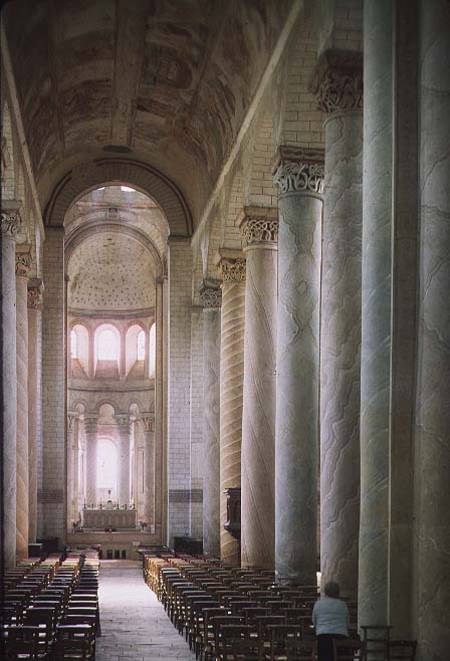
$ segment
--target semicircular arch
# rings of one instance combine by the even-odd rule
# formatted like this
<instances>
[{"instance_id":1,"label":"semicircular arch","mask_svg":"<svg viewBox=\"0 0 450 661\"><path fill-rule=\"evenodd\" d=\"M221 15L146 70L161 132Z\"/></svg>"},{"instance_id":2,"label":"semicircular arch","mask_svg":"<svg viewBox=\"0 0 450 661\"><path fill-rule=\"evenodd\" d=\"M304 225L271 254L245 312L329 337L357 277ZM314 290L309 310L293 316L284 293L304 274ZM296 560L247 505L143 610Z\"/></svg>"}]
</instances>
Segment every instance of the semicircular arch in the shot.
<instances>
[{"instance_id":1,"label":"semicircular arch","mask_svg":"<svg viewBox=\"0 0 450 661\"><path fill-rule=\"evenodd\" d=\"M188 237L192 235L193 226L191 214L183 195L173 182L159 171L146 163L129 159L117 159L110 158L95 160L82 166L78 166L67 173L55 187L45 208L44 217L45 224L52 227L62 227L66 213L74 202L89 191L102 186L117 185L128 185L149 196L156 202L166 216L169 226L171 236L179 236Z\"/></svg>"}]
</instances>

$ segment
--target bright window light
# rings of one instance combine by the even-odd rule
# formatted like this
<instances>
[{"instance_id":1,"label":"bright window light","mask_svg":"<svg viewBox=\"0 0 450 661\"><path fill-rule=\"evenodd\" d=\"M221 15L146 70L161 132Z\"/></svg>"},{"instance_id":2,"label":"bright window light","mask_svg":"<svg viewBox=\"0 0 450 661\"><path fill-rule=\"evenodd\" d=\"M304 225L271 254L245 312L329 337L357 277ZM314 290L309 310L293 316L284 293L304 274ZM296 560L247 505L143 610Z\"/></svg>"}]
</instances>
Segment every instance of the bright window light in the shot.
<instances>
[{"instance_id":1,"label":"bright window light","mask_svg":"<svg viewBox=\"0 0 450 661\"><path fill-rule=\"evenodd\" d=\"M109 439L99 439L97 446L97 488L102 489L110 489L115 494L118 478L118 461L116 445Z\"/></svg>"},{"instance_id":2,"label":"bright window light","mask_svg":"<svg viewBox=\"0 0 450 661\"><path fill-rule=\"evenodd\" d=\"M138 333L137 338L137 360L144 360L145 358L145 334L142 330Z\"/></svg>"},{"instance_id":3,"label":"bright window light","mask_svg":"<svg viewBox=\"0 0 450 661\"><path fill-rule=\"evenodd\" d=\"M151 379L155 377L156 353L156 327L154 322L150 328L149 337L149 375Z\"/></svg>"},{"instance_id":4,"label":"bright window light","mask_svg":"<svg viewBox=\"0 0 450 661\"><path fill-rule=\"evenodd\" d=\"M99 333L97 344L97 360L117 360L119 354L118 337L113 331L109 329L105 329Z\"/></svg>"},{"instance_id":5,"label":"bright window light","mask_svg":"<svg viewBox=\"0 0 450 661\"><path fill-rule=\"evenodd\" d=\"M121 190L121 191L128 192L135 192L135 189L130 187L124 186L120 186Z\"/></svg>"},{"instance_id":6,"label":"bright window light","mask_svg":"<svg viewBox=\"0 0 450 661\"><path fill-rule=\"evenodd\" d=\"M78 358L78 339L77 334L75 330L72 330L70 334L70 346L71 358Z\"/></svg>"}]
</instances>

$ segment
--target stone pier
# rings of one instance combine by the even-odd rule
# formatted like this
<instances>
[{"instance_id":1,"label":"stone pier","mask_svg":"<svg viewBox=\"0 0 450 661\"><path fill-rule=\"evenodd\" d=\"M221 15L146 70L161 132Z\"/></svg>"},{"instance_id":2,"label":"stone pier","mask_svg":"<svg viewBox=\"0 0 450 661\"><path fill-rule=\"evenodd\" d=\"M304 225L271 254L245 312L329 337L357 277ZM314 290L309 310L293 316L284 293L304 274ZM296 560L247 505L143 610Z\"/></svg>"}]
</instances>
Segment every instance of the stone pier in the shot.
<instances>
[{"instance_id":1,"label":"stone pier","mask_svg":"<svg viewBox=\"0 0 450 661\"><path fill-rule=\"evenodd\" d=\"M323 152L281 148L281 160L274 177L274 182L280 187L279 206L277 339L277 388L275 514L276 518L275 559L276 579L287 584L313 585L316 581L317 561L317 483L319 416L319 321L320 299L320 252L323 181Z\"/></svg>"},{"instance_id":2,"label":"stone pier","mask_svg":"<svg viewBox=\"0 0 450 661\"><path fill-rule=\"evenodd\" d=\"M241 481L241 566L256 566L270 569L274 568L275 530L275 369L276 335L277 265L278 210L271 208L246 207L240 227L246 256L243 411L242 426Z\"/></svg>"},{"instance_id":3,"label":"stone pier","mask_svg":"<svg viewBox=\"0 0 450 661\"><path fill-rule=\"evenodd\" d=\"M211 284L203 283L200 292L200 302L203 308L203 434L204 456L203 491L203 550L205 554L214 557L219 557L220 553L220 417L220 321L221 291L218 287L218 283Z\"/></svg>"},{"instance_id":4,"label":"stone pier","mask_svg":"<svg viewBox=\"0 0 450 661\"><path fill-rule=\"evenodd\" d=\"M312 89L316 95L319 107L327 116L325 124L325 171L322 246L320 421L320 506L321 535L320 546L322 583L332 580L339 582L342 594L356 598L358 578L358 558L360 475L359 429L360 399L361 287L362 179L363 126L362 52L327 51L321 57L316 68Z\"/></svg>"}]
</instances>

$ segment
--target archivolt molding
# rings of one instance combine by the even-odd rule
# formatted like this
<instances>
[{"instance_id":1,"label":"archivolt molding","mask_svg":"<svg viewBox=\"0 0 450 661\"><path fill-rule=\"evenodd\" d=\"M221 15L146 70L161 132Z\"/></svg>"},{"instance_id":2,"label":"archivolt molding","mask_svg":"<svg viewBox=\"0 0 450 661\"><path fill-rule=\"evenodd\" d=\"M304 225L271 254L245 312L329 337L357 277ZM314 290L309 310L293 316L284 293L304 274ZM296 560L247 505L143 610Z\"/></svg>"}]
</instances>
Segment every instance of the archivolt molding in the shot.
<instances>
[{"instance_id":1,"label":"archivolt molding","mask_svg":"<svg viewBox=\"0 0 450 661\"><path fill-rule=\"evenodd\" d=\"M155 201L165 214L170 228L171 236L191 237L193 228L192 217L182 194L174 184L160 172L146 163L129 159L121 159L109 158L96 160L73 169L57 184L50 199L47 204L44 215L45 224L49 226L63 226L65 216L72 203L87 192L101 186L115 185L125 183L148 195Z\"/></svg>"}]
</instances>

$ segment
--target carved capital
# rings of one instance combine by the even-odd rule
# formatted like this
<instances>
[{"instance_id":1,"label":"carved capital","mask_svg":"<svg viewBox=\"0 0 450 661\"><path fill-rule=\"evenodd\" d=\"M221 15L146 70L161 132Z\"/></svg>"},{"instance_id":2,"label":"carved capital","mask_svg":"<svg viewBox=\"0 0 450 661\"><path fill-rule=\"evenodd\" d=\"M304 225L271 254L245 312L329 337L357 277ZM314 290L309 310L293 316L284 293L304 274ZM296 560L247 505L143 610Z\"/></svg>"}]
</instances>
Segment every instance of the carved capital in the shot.
<instances>
[{"instance_id":1,"label":"carved capital","mask_svg":"<svg viewBox=\"0 0 450 661\"><path fill-rule=\"evenodd\" d=\"M117 425L122 432L129 432L130 428L130 416L127 414L117 414L116 413L115 418Z\"/></svg>"},{"instance_id":2,"label":"carved capital","mask_svg":"<svg viewBox=\"0 0 450 661\"><path fill-rule=\"evenodd\" d=\"M44 288L42 280L37 278L34 278L28 281L28 308L36 310L42 310L43 304L43 294Z\"/></svg>"},{"instance_id":3,"label":"carved capital","mask_svg":"<svg viewBox=\"0 0 450 661\"><path fill-rule=\"evenodd\" d=\"M271 208L245 207L243 216L240 224L240 228L244 249L257 246L272 248L276 246L278 238L278 214L277 209Z\"/></svg>"},{"instance_id":4,"label":"carved capital","mask_svg":"<svg viewBox=\"0 0 450 661\"><path fill-rule=\"evenodd\" d=\"M200 285L199 289L199 293L200 305L204 308L212 309L216 309L221 307L222 299L222 292L219 285L219 282L214 281L208 282L203 281Z\"/></svg>"},{"instance_id":5,"label":"carved capital","mask_svg":"<svg viewBox=\"0 0 450 661\"><path fill-rule=\"evenodd\" d=\"M310 89L316 96L319 109L328 114L339 112L361 110L363 106L363 62L362 53L351 51L328 50L319 59L310 84Z\"/></svg>"},{"instance_id":6,"label":"carved capital","mask_svg":"<svg viewBox=\"0 0 450 661\"><path fill-rule=\"evenodd\" d=\"M155 427L155 418L153 414L142 414L141 416L141 420L143 424L144 430L146 432L153 432Z\"/></svg>"},{"instance_id":7,"label":"carved capital","mask_svg":"<svg viewBox=\"0 0 450 661\"><path fill-rule=\"evenodd\" d=\"M67 427L69 432L73 431L74 427L75 420L78 418L78 413L74 412L68 412L67 417Z\"/></svg>"},{"instance_id":8,"label":"carved capital","mask_svg":"<svg viewBox=\"0 0 450 661\"><path fill-rule=\"evenodd\" d=\"M246 271L246 261L245 257L228 257L222 256L218 265L218 269L223 282L241 282L245 281Z\"/></svg>"},{"instance_id":9,"label":"carved capital","mask_svg":"<svg viewBox=\"0 0 450 661\"><path fill-rule=\"evenodd\" d=\"M28 277L32 263L31 246L28 244L16 244L16 263L15 268L16 276L21 277Z\"/></svg>"},{"instance_id":10,"label":"carved capital","mask_svg":"<svg viewBox=\"0 0 450 661\"><path fill-rule=\"evenodd\" d=\"M324 156L323 151L317 150L305 149L286 147L281 147L279 159L273 178L274 183L280 187L281 194L290 193L301 193L322 195L324 184Z\"/></svg>"},{"instance_id":11,"label":"carved capital","mask_svg":"<svg viewBox=\"0 0 450 661\"><path fill-rule=\"evenodd\" d=\"M0 226L2 234L10 238L14 239L21 224L21 218L18 203L13 203L9 206L4 202L0 211Z\"/></svg>"}]
</instances>

